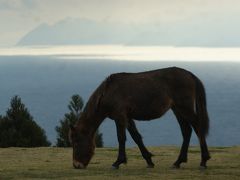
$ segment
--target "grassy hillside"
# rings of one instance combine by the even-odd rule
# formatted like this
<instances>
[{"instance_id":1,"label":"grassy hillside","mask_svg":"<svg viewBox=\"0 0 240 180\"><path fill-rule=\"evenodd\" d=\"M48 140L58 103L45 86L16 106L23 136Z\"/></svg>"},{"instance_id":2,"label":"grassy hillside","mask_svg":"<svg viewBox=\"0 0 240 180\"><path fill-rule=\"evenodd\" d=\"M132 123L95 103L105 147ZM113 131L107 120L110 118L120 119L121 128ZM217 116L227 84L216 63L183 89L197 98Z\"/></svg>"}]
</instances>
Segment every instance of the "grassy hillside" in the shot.
<instances>
[{"instance_id":1,"label":"grassy hillside","mask_svg":"<svg viewBox=\"0 0 240 180\"><path fill-rule=\"evenodd\" d=\"M122 165L119 170L112 170L111 165L116 158L117 153L117 149L111 148L96 149L95 155L87 169L83 170L79 170L73 169L71 159L72 153L71 149L57 148L12 148L0 149L0 179L31 179L35 178L42 179L54 178L61 179L102 179L109 179L117 177L119 179L190 179L225 179L240 179L240 147L216 147L210 148L212 159L209 161L207 170L199 170L200 153L198 147L191 147L189 151L189 162L183 165L181 169L172 169L170 168L175 159L177 158L179 149L178 147L153 147L148 149L154 154L153 160L155 164L155 168L147 170L145 162L142 158L138 149L136 148L127 149L128 159L128 165Z\"/></svg>"}]
</instances>

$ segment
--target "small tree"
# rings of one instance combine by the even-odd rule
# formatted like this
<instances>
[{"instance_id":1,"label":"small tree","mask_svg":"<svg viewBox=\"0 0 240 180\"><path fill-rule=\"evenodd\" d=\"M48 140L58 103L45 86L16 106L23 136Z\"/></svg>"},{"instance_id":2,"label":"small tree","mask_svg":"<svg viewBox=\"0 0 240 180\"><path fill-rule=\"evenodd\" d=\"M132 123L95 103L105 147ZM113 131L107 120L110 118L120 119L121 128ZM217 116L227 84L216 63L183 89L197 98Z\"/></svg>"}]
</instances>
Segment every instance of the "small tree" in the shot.
<instances>
[{"instance_id":1,"label":"small tree","mask_svg":"<svg viewBox=\"0 0 240 180\"><path fill-rule=\"evenodd\" d=\"M11 99L10 106L10 107L7 111L5 117L0 117L0 147L30 147L49 146L50 144L46 137L45 132L33 119L28 110L25 106L21 101L21 97L15 96Z\"/></svg>"},{"instance_id":2,"label":"small tree","mask_svg":"<svg viewBox=\"0 0 240 180\"><path fill-rule=\"evenodd\" d=\"M70 147L71 145L71 143L69 141L68 134L69 130L69 126L76 123L79 118L83 108L84 104L83 99L78 95L76 94L72 96L68 106L68 108L70 112L65 114L63 120L60 120L60 125L55 128L57 132L57 141L56 145L59 147ZM95 142L97 147L103 147L102 134L97 131L96 136Z\"/></svg>"}]
</instances>

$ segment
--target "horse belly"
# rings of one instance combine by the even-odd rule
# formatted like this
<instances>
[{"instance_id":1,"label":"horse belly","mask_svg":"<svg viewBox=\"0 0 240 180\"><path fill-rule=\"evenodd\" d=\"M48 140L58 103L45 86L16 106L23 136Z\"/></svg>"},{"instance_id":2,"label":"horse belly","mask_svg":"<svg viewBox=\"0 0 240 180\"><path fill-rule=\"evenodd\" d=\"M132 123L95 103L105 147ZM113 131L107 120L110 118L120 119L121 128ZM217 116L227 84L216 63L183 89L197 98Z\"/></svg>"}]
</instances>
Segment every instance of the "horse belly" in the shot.
<instances>
[{"instance_id":1,"label":"horse belly","mask_svg":"<svg viewBox=\"0 0 240 180\"><path fill-rule=\"evenodd\" d=\"M165 114L171 107L171 100L168 98L164 98L166 99L156 99L149 103L132 106L134 107L132 110L131 115L133 119L140 120L150 120L158 118Z\"/></svg>"}]
</instances>

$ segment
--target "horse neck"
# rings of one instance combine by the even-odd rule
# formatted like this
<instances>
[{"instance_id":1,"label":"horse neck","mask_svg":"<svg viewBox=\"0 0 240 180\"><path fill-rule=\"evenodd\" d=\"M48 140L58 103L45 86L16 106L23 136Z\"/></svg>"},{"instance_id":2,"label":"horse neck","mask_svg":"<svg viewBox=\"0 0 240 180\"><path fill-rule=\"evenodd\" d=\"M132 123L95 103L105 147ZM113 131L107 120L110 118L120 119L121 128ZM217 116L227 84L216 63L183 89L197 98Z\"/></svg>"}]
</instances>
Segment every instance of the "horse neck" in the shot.
<instances>
[{"instance_id":1,"label":"horse neck","mask_svg":"<svg viewBox=\"0 0 240 180\"><path fill-rule=\"evenodd\" d=\"M89 113L85 111L84 111L81 116L80 120L78 121L77 126L84 130L91 135L94 135L98 128L105 118L106 117L104 117L100 114L96 112L94 113Z\"/></svg>"}]
</instances>

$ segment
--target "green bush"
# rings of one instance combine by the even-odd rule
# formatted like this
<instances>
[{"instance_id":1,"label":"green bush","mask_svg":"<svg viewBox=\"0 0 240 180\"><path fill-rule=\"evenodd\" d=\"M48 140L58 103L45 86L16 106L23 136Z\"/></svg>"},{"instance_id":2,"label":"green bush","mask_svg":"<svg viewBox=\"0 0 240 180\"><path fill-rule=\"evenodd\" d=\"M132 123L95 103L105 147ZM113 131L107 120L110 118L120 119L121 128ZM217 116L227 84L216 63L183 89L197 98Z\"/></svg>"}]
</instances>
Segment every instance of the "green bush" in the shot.
<instances>
[{"instance_id":1,"label":"green bush","mask_svg":"<svg viewBox=\"0 0 240 180\"><path fill-rule=\"evenodd\" d=\"M0 147L31 147L50 146L50 142L48 141L44 131L33 119L28 110L25 106L21 101L21 97L15 96L11 99L10 106L10 107L7 111L5 116L4 117L0 116Z\"/></svg>"}]
</instances>

